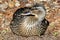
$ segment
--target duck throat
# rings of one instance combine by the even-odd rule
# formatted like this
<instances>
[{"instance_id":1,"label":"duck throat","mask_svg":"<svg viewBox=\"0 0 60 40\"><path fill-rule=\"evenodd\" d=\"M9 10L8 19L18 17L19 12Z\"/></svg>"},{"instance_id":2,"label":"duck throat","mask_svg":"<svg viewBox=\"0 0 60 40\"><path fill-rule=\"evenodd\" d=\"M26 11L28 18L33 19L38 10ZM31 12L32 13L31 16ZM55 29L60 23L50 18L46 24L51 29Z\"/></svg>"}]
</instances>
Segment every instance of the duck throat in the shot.
<instances>
[{"instance_id":1,"label":"duck throat","mask_svg":"<svg viewBox=\"0 0 60 40\"><path fill-rule=\"evenodd\" d=\"M38 19L32 18L33 17L29 17L25 19L24 20L23 24L26 29L27 27L27 30L35 26L36 24L37 26Z\"/></svg>"}]
</instances>

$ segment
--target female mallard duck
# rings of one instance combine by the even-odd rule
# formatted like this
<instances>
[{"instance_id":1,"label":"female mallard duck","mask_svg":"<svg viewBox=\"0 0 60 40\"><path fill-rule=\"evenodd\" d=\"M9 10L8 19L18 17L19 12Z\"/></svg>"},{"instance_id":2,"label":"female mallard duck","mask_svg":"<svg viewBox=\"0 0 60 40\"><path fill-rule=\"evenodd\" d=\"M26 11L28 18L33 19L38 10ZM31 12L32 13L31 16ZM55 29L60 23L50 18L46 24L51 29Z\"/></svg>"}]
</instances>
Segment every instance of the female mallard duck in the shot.
<instances>
[{"instance_id":1,"label":"female mallard duck","mask_svg":"<svg viewBox=\"0 0 60 40\"><path fill-rule=\"evenodd\" d=\"M45 33L46 30L49 24L49 23L45 18L45 14L46 16L45 8L41 5L38 4L34 5L35 6L28 8L30 7L21 8L16 11L13 15L13 18L10 24L11 26L10 27L13 33L15 33L15 34L28 37L29 36L39 36Z\"/></svg>"}]
</instances>

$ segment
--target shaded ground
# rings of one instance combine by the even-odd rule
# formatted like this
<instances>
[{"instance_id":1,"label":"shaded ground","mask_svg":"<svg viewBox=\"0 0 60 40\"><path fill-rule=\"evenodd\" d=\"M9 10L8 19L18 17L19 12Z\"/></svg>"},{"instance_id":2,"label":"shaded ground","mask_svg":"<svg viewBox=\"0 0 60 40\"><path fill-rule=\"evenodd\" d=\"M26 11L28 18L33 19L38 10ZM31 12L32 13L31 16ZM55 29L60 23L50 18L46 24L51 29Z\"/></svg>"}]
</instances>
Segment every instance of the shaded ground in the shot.
<instances>
[{"instance_id":1,"label":"shaded ground","mask_svg":"<svg viewBox=\"0 0 60 40\"><path fill-rule=\"evenodd\" d=\"M17 9L23 7L27 6L25 5L30 6L28 5L33 6L31 4L34 2L31 0L27 2L28 1L22 1L24 2L13 0L14 1L8 0L0 0L0 40L60 40L60 1L59 0L55 0L45 1L41 1L40 3L44 4L44 5L46 9L47 14L46 12L46 18L50 23L50 24L45 34L46 35L44 35L41 37L34 36L32 37L27 37L29 38L18 36L13 34L9 26L11 20L13 16L12 16ZM39 2L39 0L36 1ZM26 4L30 3L29 4L29 5ZM22 4L23 4L23 5L22 6Z\"/></svg>"},{"instance_id":2,"label":"shaded ground","mask_svg":"<svg viewBox=\"0 0 60 40\"><path fill-rule=\"evenodd\" d=\"M32 36L34 37L28 37L28 38L15 35L11 34L7 34L3 36L4 39L2 40L57 40L57 38L53 36L49 35L45 35L42 37Z\"/></svg>"}]
</instances>

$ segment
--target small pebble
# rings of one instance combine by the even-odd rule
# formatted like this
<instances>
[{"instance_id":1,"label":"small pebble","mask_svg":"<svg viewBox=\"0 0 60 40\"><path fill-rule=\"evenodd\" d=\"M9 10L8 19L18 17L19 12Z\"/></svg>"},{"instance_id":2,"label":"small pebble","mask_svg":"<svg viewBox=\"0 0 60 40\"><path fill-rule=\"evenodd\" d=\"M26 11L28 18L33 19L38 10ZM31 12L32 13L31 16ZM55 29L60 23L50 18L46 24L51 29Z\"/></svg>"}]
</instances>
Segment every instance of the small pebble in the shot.
<instances>
[{"instance_id":1,"label":"small pebble","mask_svg":"<svg viewBox=\"0 0 60 40\"><path fill-rule=\"evenodd\" d=\"M8 7L8 3L7 2L3 2L5 3L0 4L0 10L3 11Z\"/></svg>"},{"instance_id":2,"label":"small pebble","mask_svg":"<svg viewBox=\"0 0 60 40\"><path fill-rule=\"evenodd\" d=\"M16 7L19 7L20 5L19 1L16 1L15 4Z\"/></svg>"},{"instance_id":3,"label":"small pebble","mask_svg":"<svg viewBox=\"0 0 60 40\"><path fill-rule=\"evenodd\" d=\"M14 3L13 1L12 1L8 3L9 7L9 8L13 8L15 4Z\"/></svg>"},{"instance_id":4,"label":"small pebble","mask_svg":"<svg viewBox=\"0 0 60 40\"><path fill-rule=\"evenodd\" d=\"M28 7L30 7L34 4L27 3L25 6Z\"/></svg>"}]
</instances>

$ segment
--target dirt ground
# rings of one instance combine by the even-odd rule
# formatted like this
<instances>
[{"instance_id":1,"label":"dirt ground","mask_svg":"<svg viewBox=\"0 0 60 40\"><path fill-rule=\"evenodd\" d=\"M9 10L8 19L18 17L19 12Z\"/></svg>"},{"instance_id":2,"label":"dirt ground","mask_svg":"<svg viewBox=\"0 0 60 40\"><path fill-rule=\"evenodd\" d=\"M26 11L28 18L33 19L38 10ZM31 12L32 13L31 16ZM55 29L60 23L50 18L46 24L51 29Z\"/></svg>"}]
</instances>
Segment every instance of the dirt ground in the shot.
<instances>
[{"instance_id":1,"label":"dirt ground","mask_svg":"<svg viewBox=\"0 0 60 40\"><path fill-rule=\"evenodd\" d=\"M27 0L29 1L25 0L0 0L0 40L60 40L60 0L47 0L49 1L45 0L46 1L40 0L36 0L38 1L34 0L36 1L32 0ZM18 9L24 7L28 6L27 7L33 6L31 5L35 2L39 3L39 2L45 6L46 10L46 18L49 22L49 25L45 33L45 34L40 37L36 36L29 37L25 38L27 37L18 36L12 33L11 28L10 30L10 25L9 25L13 17L14 12ZM22 4L23 4L23 5L22 6Z\"/></svg>"}]
</instances>

